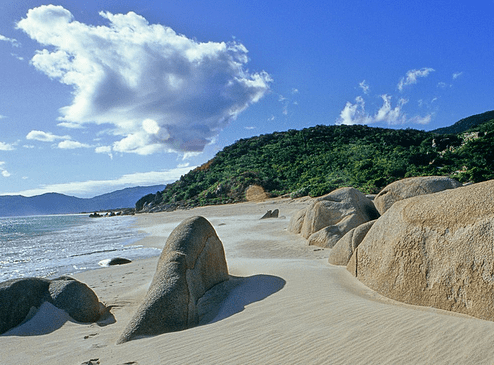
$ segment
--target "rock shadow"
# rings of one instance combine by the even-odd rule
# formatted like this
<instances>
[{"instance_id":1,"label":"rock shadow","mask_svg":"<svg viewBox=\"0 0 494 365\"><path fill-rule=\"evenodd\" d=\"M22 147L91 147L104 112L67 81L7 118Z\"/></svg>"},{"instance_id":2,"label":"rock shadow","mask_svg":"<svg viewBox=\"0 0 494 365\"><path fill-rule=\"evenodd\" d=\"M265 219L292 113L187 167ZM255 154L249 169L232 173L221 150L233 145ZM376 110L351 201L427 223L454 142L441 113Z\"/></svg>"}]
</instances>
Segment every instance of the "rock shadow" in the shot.
<instances>
[{"instance_id":1,"label":"rock shadow","mask_svg":"<svg viewBox=\"0 0 494 365\"><path fill-rule=\"evenodd\" d=\"M246 277L237 277L231 276L228 281L218 284L212 288L198 301L199 326L218 322L244 310L246 306L252 303L260 301L281 290L285 286L286 281L279 277L262 274Z\"/></svg>"},{"instance_id":2,"label":"rock shadow","mask_svg":"<svg viewBox=\"0 0 494 365\"><path fill-rule=\"evenodd\" d=\"M49 334L61 328L66 322L81 323L75 320L65 311L56 307L52 304L46 301L45 300L37 310L33 308L32 311L22 323L0 335L1 336L36 336ZM116 323L115 317L110 311L111 308L107 308L99 320L96 324L101 327L111 324Z\"/></svg>"}]
</instances>

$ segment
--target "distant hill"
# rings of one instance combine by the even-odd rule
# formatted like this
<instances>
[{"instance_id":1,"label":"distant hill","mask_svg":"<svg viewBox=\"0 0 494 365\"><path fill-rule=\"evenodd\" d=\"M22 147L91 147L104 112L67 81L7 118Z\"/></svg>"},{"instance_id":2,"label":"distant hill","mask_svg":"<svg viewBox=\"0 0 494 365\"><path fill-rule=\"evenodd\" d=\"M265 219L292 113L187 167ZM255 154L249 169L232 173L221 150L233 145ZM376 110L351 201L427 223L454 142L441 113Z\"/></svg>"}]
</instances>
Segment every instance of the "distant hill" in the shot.
<instances>
[{"instance_id":1,"label":"distant hill","mask_svg":"<svg viewBox=\"0 0 494 365\"><path fill-rule=\"evenodd\" d=\"M450 126L436 129L431 132L441 134L455 134L464 132L481 124L489 121L494 119L494 111L488 111L483 113L474 115L460 120L454 124Z\"/></svg>"},{"instance_id":2,"label":"distant hill","mask_svg":"<svg viewBox=\"0 0 494 365\"><path fill-rule=\"evenodd\" d=\"M246 189L251 185L260 185L271 197L289 194L294 197L307 195L320 196L340 187L352 186L366 193L377 193L389 183L408 177L439 175L452 177L462 182L477 182L494 179L494 111L463 119L449 128L428 132L411 129L392 129L371 127L359 125L317 126L300 130L273 133L240 140L218 152L212 160L182 176L179 180L169 185L162 191L142 197L136 204L136 209L149 212L175 209L179 207L190 207L244 201ZM437 133L450 133L454 130L459 132L445 135Z\"/></svg>"},{"instance_id":3,"label":"distant hill","mask_svg":"<svg viewBox=\"0 0 494 365\"><path fill-rule=\"evenodd\" d=\"M138 199L145 195L165 189L166 185L156 185L145 187L135 187L127 188L109 193L86 199L55 193L48 193L31 197L26 197L18 195L12 196L0 196L0 216L20 216L33 215L62 214L88 212L126 208L133 208Z\"/></svg>"}]
</instances>

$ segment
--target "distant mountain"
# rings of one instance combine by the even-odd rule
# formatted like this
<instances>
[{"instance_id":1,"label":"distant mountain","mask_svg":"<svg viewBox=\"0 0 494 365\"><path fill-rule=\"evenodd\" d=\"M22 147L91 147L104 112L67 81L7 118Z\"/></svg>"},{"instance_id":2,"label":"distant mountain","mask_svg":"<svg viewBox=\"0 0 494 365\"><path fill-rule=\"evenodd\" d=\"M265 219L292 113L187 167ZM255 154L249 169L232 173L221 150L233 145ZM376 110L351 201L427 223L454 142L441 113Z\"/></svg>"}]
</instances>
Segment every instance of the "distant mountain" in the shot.
<instances>
[{"instance_id":1,"label":"distant mountain","mask_svg":"<svg viewBox=\"0 0 494 365\"><path fill-rule=\"evenodd\" d=\"M165 185L155 185L155 186L127 188L109 193L86 199L55 193L48 193L31 197L26 197L18 195L12 196L0 196L0 216L18 216L35 215L58 214L77 213L126 208L134 208L135 204L142 196L162 190L167 186Z\"/></svg>"},{"instance_id":2,"label":"distant mountain","mask_svg":"<svg viewBox=\"0 0 494 365\"><path fill-rule=\"evenodd\" d=\"M474 115L460 120L454 124L450 126L436 129L430 132L440 134L456 134L464 132L478 125L489 121L494 119L494 111L488 111L483 113Z\"/></svg>"}]
</instances>

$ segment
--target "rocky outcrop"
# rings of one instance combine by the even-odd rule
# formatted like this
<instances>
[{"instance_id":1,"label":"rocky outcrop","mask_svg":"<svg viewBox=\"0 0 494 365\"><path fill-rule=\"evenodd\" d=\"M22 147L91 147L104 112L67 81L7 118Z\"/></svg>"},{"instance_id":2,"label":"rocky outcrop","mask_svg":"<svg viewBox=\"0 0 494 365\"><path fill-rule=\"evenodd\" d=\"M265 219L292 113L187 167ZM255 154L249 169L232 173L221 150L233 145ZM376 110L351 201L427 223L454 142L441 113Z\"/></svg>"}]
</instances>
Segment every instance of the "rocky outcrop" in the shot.
<instances>
[{"instance_id":1,"label":"rocky outcrop","mask_svg":"<svg viewBox=\"0 0 494 365\"><path fill-rule=\"evenodd\" d=\"M168 332L182 330L198 324L197 301L213 286L229 279L228 270L223 246L212 225L204 217L193 217L183 221L170 235L159 259L156 272L149 289L141 305L117 342L122 343L141 336L156 335Z\"/></svg>"},{"instance_id":2,"label":"rocky outcrop","mask_svg":"<svg viewBox=\"0 0 494 365\"><path fill-rule=\"evenodd\" d=\"M279 216L279 209L274 209L276 210L268 210L260 219L278 218Z\"/></svg>"},{"instance_id":3,"label":"rocky outcrop","mask_svg":"<svg viewBox=\"0 0 494 365\"><path fill-rule=\"evenodd\" d=\"M329 263L335 265L341 265L346 266L348 263L355 250L360 244L365 237L367 233L376 221L377 220L372 220L357 227L351 230L344 235L336 244L331 251L328 260Z\"/></svg>"},{"instance_id":4,"label":"rocky outcrop","mask_svg":"<svg viewBox=\"0 0 494 365\"><path fill-rule=\"evenodd\" d=\"M483 319L494 320L494 180L428 195L419 196L396 202L372 227L354 253L347 267L360 281L383 295L393 299L411 304L433 307L462 313Z\"/></svg>"},{"instance_id":5,"label":"rocky outcrop","mask_svg":"<svg viewBox=\"0 0 494 365\"><path fill-rule=\"evenodd\" d=\"M453 179L443 176L428 176L426 177L416 177L408 178L394 182L385 187L374 199L375 206L381 215L385 213L395 202L412 197L422 195L434 193L449 189L453 189L461 186L461 183Z\"/></svg>"},{"instance_id":6,"label":"rocky outcrop","mask_svg":"<svg viewBox=\"0 0 494 365\"><path fill-rule=\"evenodd\" d=\"M305 209L299 212L292 217L289 227L290 232L299 233L308 240L309 245L331 248L350 230L366 222L376 219L379 215L372 202L364 194L353 188L340 188L323 197L317 198Z\"/></svg>"},{"instance_id":7,"label":"rocky outcrop","mask_svg":"<svg viewBox=\"0 0 494 365\"><path fill-rule=\"evenodd\" d=\"M5 332L17 326L27 319L31 317L44 302L48 302L65 311L74 319L80 322L96 322L105 309L103 305L99 302L95 293L85 284L69 277L62 277L52 280L40 278L23 278L10 280L0 283L0 334Z\"/></svg>"}]
</instances>

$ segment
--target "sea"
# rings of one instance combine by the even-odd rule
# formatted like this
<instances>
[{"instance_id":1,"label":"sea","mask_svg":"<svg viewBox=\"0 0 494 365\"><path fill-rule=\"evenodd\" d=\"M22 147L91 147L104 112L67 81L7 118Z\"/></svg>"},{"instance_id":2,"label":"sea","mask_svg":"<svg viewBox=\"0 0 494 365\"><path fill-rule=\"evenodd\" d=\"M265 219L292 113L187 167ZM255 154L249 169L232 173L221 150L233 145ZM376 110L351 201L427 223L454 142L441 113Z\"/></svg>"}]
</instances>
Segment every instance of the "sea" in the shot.
<instances>
[{"instance_id":1,"label":"sea","mask_svg":"<svg viewBox=\"0 0 494 365\"><path fill-rule=\"evenodd\" d=\"M133 227L137 217L131 216L122 216L95 218L91 218L87 215L75 214L73 215L52 215L21 217L0 217L0 282L15 278L28 277L37 277L52 278L107 266L110 258L121 257L132 260L160 255L161 249L146 248L135 243L146 235Z\"/></svg>"}]
</instances>

